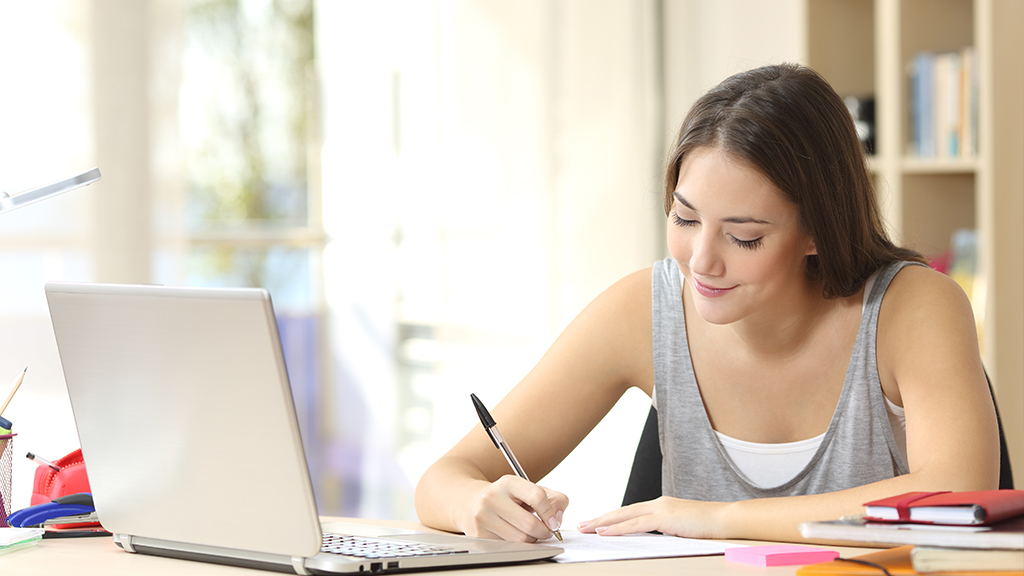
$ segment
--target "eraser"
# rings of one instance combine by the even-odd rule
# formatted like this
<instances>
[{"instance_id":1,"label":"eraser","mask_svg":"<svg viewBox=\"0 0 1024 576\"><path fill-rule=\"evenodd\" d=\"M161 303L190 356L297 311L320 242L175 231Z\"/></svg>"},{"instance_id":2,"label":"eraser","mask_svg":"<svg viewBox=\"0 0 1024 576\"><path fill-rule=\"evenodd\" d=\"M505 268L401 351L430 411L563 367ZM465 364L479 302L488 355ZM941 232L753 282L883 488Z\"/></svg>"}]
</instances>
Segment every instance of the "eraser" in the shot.
<instances>
[{"instance_id":1,"label":"eraser","mask_svg":"<svg viewBox=\"0 0 1024 576\"><path fill-rule=\"evenodd\" d=\"M738 547L730 548L725 551L726 560L762 566L782 566L811 564L832 561L840 556L839 552L828 549L796 545L766 545L762 546Z\"/></svg>"}]
</instances>

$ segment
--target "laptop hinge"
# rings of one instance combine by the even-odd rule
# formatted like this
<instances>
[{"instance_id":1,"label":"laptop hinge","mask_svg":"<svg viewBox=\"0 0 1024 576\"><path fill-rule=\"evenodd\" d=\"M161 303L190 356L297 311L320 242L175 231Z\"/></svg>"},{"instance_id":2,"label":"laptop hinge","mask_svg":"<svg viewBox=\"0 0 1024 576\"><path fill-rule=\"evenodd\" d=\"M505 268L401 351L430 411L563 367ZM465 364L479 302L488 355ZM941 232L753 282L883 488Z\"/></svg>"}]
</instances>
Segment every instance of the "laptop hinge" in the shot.
<instances>
[{"instance_id":1,"label":"laptop hinge","mask_svg":"<svg viewBox=\"0 0 1024 576\"><path fill-rule=\"evenodd\" d=\"M132 536L125 534L117 534L118 541L124 550L131 553L135 553L136 551L132 544Z\"/></svg>"},{"instance_id":2,"label":"laptop hinge","mask_svg":"<svg viewBox=\"0 0 1024 576\"><path fill-rule=\"evenodd\" d=\"M305 576L312 574L304 568L304 563L305 559L301 557L293 556L291 559L292 566L297 574Z\"/></svg>"}]
</instances>

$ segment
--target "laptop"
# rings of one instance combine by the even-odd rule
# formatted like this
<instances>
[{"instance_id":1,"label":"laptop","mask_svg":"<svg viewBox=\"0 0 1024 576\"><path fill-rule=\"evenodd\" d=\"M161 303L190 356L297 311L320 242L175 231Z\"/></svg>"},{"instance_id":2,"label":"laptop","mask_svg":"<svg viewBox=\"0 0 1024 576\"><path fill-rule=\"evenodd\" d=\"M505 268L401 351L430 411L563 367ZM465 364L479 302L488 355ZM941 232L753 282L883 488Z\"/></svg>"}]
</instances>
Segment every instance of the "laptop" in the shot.
<instances>
[{"instance_id":1,"label":"laptop","mask_svg":"<svg viewBox=\"0 0 1024 576\"><path fill-rule=\"evenodd\" d=\"M44 285L54 332L98 517L119 547L131 552L304 574L383 573L419 569L523 562L549 558L563 551L558 547L476 539L457 535L389 529L368 524L320 525L269 292L261 289L218 289L131 285L52 283Z\"/></svg>"}]
</instances>

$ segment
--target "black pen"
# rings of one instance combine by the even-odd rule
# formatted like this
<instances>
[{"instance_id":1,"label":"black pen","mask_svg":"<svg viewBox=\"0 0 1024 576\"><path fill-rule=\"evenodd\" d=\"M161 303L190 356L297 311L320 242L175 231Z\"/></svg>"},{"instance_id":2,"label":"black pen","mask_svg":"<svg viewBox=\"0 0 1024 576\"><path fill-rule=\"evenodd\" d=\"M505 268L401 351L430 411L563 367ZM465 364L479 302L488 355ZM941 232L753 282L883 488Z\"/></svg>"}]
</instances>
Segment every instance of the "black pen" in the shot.
<instances>
[{"instance_id":1,"label":"black pen","mask_svg":"<svg viewBox=\"0 0 1024 576\"><path fill-rule=\"evenodd\" d=\"M504 455L509 464L518 476L530 482L530 480L521 466L505 440L498 429L495 422L482 402L472 393L471 398L484 428L490 438L495 445ZM554 535L561 543L563 539L558 529L553 530Z\"/></svg>"}]
</instances>

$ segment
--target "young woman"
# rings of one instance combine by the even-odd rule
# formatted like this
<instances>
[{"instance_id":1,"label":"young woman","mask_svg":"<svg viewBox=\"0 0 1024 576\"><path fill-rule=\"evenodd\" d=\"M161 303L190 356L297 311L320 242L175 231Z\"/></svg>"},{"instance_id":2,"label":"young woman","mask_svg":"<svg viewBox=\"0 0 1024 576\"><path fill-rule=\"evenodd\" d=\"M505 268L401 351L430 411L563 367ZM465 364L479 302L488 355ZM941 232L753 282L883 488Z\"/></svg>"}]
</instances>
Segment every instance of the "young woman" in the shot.
<instances>
[{"instance_id":1,"label":"young woman","mask_svg":"<svg viewBox=\"0 0 1024 576\"><path fill-rule=\"evenodd\" d=\"M910 491L995 489L999 470L998 439L994 410L979 356L974 320L967 297L952 280L922 265L917 253L894 246L885 234L859 142L845 105L822 77L805 67L782 65L756 69L729 78L698 100L684 121L666 175L665 208L671 257L614 284L580 313L523 381L492 412L530 478L543 478L580 442L630 386L650 394L659 413L663 497L621 508L579 525L580 531L611 535L654 530L687 537L799 540L799 523L860 512L865 501ZM472 536L521 541L546 540L559 525L569 498L509 474L508 465L478 426L426 472L417 486L416 507L423 524Z\"/></svg>"}]
</instances>

